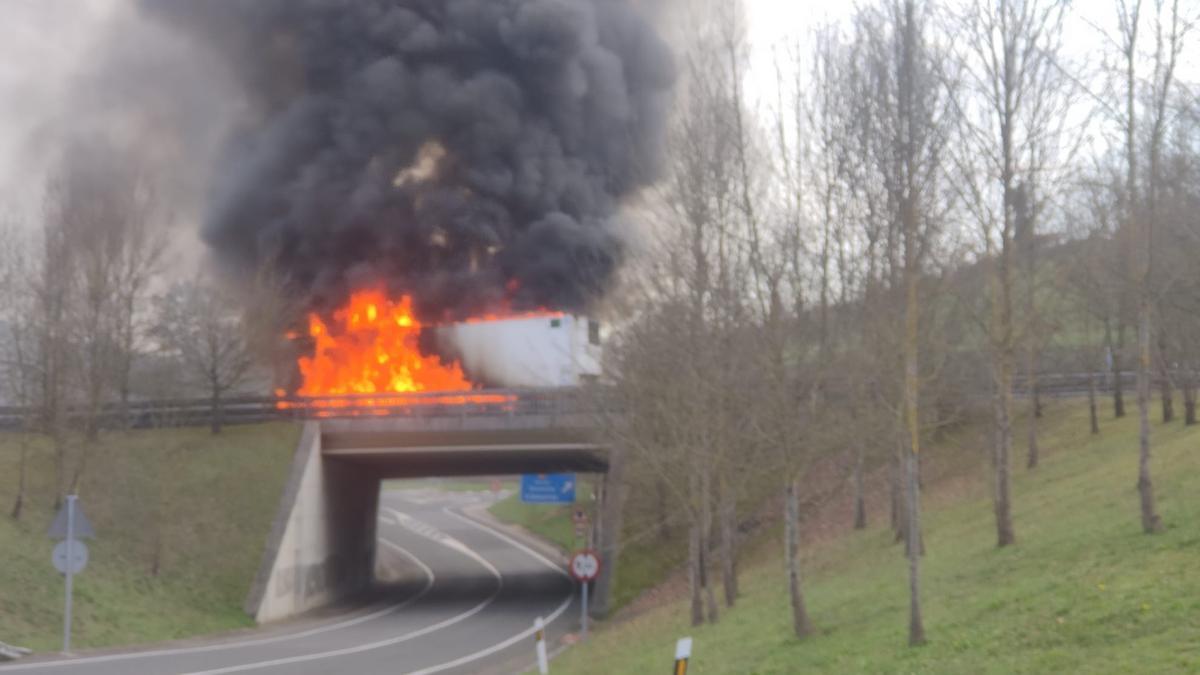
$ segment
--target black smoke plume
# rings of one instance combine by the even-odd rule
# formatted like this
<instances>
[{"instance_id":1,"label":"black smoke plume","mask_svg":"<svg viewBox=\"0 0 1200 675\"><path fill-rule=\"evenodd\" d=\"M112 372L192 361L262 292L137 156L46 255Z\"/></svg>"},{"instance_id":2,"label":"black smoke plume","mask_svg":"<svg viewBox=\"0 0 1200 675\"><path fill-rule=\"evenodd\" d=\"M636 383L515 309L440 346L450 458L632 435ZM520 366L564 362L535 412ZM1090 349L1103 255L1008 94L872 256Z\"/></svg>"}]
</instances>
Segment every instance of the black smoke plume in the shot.
<instances>
[{"instance_id":1,"label":"black smoke plume","mask_svg":"<svg viewBox=\"0 0 1200 675\"><path fill-rule=\"evenodd\" d=\"M507 303L519 310L538 306L579 311L603 293L621 259L622 245L614 219L620 199L655 179L673 67L667 47L629 0L142 0L147 10L220 53L247 96L246 112L216 166L203 235L221 261L244 271L273 264L312 309L327 310L341 303L350 290L375 283L412 295L423 318L455 319Z\"/></svg>"}]
</instances>

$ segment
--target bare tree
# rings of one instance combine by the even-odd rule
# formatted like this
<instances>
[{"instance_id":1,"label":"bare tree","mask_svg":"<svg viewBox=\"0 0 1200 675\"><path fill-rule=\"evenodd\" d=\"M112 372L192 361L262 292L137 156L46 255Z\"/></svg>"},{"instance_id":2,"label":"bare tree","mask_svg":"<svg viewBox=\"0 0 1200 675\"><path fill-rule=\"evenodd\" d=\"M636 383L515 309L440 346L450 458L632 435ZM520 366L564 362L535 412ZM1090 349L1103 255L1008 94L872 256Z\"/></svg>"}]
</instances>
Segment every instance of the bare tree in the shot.
<instances>
[{"instance_id":1,"label":"bare tree","mask_svg":"<svg viewBox=\"0 0 1200 675\"><path fill-rule=\"evenodd\" d=\"M1149 417L1152 358L1154 341L1152 321L1154 302L1151 280L1161 184L1161 157L1168 121L1168 103L1175 84L1175 71L1192 23L1183 16L1177 0L1154 0L1152 23L1154 39L1148 83L1143 83L1139 69L1142 59L1141 33L1145 22L1142 0L1117 0L1116 7L1118 26L1113 42L1121 55L1123 70L1123 111L1110 108L1119 124L1124 141L1125 179L1123 198L1125 208L1123 225L1131 245L1131 286L1136 299L1138 348L1137 388L1139 419L1139 460L1138 483L1142 528L1150 534L1161 529L1161 520L1156 510L1150 466L1151 452L1151 431ZM1146 170L1144 178L1138 174L1142 159L1138 141L1140 129L1139 112L1147 117ZM1145 101L1138 103L1144 90Z\"/></svg>"},{"instance_id":2,"label":"bare tree","mask_svg":"<svg viewBox=\"0 0 1200 675\"><path fill-rule=\"evenodd\" d=\"M165 352L175 357L183 370L196 382L207 389L210 403L211 431L216 435L222 428L223 396L242 383L252 363L251 355L239 316L239 309L228 294L215 286L199 281L177 284L159 298L154 333Z\"/></svg>"},{"instance_id":3,"label":"bare tree","mask_svg":"<svg viewBox=\"0 0 1200 675\"><path fill-rule=\"evenodd\" d=\"M39 272L33 288L34 308L42 329L39 344L43 415L42 428L53 438L62 492L67 469L68 430L78 423L84 434L71 472L70 489L76 488L83 476L105 416L104 406L116 396L124 403L128 400L130 369L140 333L136 321L166 242L156 220L151 184L133 153L100 141L76 141L66 144L48 183Z\"/></svg>"},{"instance_id":4,"label":"bare tree","mask_svg":"<svg viewBox=\"0 0 1200 675\"><path fill-rule=\"evenodd\" d=\"M47 186L44 202L45 220L38 253L33 259L36 267L31 278L33 314L38 348L35 367L38 379L37 393L39 398L38 428L51 439L54 454L55 474L55 509L60 506L68 488L69 455L68 420L69 407L74 401L74 383L79 365L72 348L73 330L73 311L77 291L76 276L69 273L74 263L69 233L71 221L76 217L77 204L72 201L61 178L54 178Z\"/></svg>"},{"instance_id":5,"label":"bare tree","mask_svg":"<svg viewBox=\"0 0 1200 675\"><path fill-rule=\"evenodd\" d=\"M5 385L4 395L10 402L26 411L21 417L18 433L18 461L15 496L10 514L13 519L21 518L26 499L30 435L35 421L29 411L37 404L36 388L38 383L36 361L38 349L30 284L34 269L31 259L32 250L30 240L15 217L0 216L0 240L6 243L0 254L0 375Z\"/></svg>"},{"instance_id":6,"label":"bare tree","mask_svg":"<svg viewBox=\"0 0 1200 675\"><path fill-rule=\"evenodd\" d=\"M1052 0L977 0L963 10L956 23L969 46L963 61L967 95L960 102L967 133L957 161L963 201L979 225L983 259L988 262L990 314L986 324L992 363L994 503L998 547L1016 543L1011 514L1010 469L1013 438L1013 382L1017 347L1026 342L1026 387L1033 387L1032 310L1032 279L1027 279L1026 314L1022 323L1017 311L1018 240L1032 246L1035 194L1046 154L1054 151L1055 128L1066 107L1054 96L1065 88L1055 61L1060 41L1065 3ZM1027 464L1032 468L1038 463L1036 436L1031 431ZM1031 413L1030 429L1035 429Z\"/></svg>"},{"instance_id":7,"label":"bare tree","mask_svg":"<svg viewBox=\"0 0 1200 675\"><path fill-rule=\"evenodd\" d=\"M925 641L920 599L921 530L918 467L922 430L921 408L922 281L940 229L941 203L945 198L943 150L952 128L953 117L948 85L952 81L940 71L939 47L928 30L930 8L913 0L890 2L878 10L863 10L856 19L856 39L864 45L865 70L874 81L876 94L871 104L879 133L875 155L876 169L889 191L888 209L894 219L896 236L889 243L889 254L896 256L904 315L901 350L902 373L901 394L904 435L903 469L910 599L909 642L914 646Z\"/></svg>"}]
</instances>

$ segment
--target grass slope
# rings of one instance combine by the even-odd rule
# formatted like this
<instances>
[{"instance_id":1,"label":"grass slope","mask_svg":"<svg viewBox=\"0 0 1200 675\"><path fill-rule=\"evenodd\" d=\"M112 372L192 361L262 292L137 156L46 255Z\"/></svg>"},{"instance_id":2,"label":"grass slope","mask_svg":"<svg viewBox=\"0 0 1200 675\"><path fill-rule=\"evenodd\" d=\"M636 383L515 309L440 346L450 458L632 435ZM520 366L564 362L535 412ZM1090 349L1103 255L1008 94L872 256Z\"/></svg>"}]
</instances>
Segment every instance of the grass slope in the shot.
<instances>
[{"instance_id":1,"label":"grass slope","mask_svg":"<svg viewBox=\"0 0 1200 675\"><path fill-rule=\"evenodd\" d=\"M499 520L506 523L517 525L553 543L567 553L583 545L583 540L575 537L572 515L574 510L574 505L527 504L520 500L520 482L514 482L511 487L515 493L490 507L489 512ZM594 504L592 482L586 478L577 485L575 505L582 506L594 517Z\"/></svg>"},{"instance_id":2,"label":"grass slope","mask_svg":"<svg viewBox=\"0 0 1200 675\"><path fill-rule=\"evenodd\" d=\"M820 633L802 642L791 637L783 563L774 550L745 566L742 597L737 608L724 611L718 625L689 627L686 606L681 600L596 632L586 645L571 648L553 664L555 674L666 672L677 637L694 636L693 673L905 672L909 673L1200 672L1200 516L1200 429L1155 425L1153 476L1166 531L1150 537L1141 533L1137 507L1137 418L1105 423L1101 437L1087 435L1086 409L1075 404L1055 403L1042 423L1043 465L1034 471L1017 470L1014 485L1014 516L1018 545L996 549L985 457L974 445L938 450L973 454L976 467L967 479L931 486L926 500L923 593L928 645L916 649L905 646L907 613L906 565L888 530L880 527L850 534L806 554L808 606Z\"/></svg>"},{"instance_id":3,"label":"grass slope","mask_svg":"<svg viewBox=\"0 0 1200 675\"><path fill-rule=\"evenodd\" d=\"M624 533L625 537L618 564L619 572L613 594L613 609L620 609L664 580L682 561L681 551L686 541L667 542L657 538L659 528L640 526L627 520ZM573 507L564 505L526 504L520 501L519 484L514 484L515 494L498 502L488 510L500 521L519 526L555 544L566 553L584 546L583 539L575 537L571 518ZM583 477L576 493L576 505L584 506L594 520L596 506L593 499L594 489L589 478Z\"/></svg>"},{"instance_id":4,"label":"grass slope","mask_svg":"<svg viewBox=\"0 0 1200 675\"><path fill-rule=\"evenodd\" d=\"M233 427L214 437L205 429L180 429L106 434L94 448L79 493L82 507L99 536L89 543L91 563L76 580L73 646L82 648L146 642L185 637L253 624L240 609L257 568L299 432L296 425L273 424ZM53 516L53 456L44 443L36 439L30 447L29 499L19 522L8 517L16 487L18 436L0 434L0 631L0 640L41 650L57 650L60 642L64 582L49 562L54 543L44 535ZM161 561L158 576L151 574L156 557Z\"/></svg>"}]
</instances>

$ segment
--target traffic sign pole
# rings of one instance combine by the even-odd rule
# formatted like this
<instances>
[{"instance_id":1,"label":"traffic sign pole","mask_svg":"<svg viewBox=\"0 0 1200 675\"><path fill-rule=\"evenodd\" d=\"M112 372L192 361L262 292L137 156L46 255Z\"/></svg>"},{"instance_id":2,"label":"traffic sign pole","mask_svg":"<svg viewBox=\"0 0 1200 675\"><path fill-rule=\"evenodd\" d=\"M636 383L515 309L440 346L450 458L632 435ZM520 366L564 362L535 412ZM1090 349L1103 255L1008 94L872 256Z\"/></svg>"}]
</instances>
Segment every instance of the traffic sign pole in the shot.
<instances>
[{"instance_id":1,"label":"traffic sign pole","mask_svg":"<svg viewBox=\"0 0 1200 675\"><path fill-rule=\"evenodd\" d=\"M588 626L588 584L598 576L601 564L598 554L592 549L583 549L573 554L569 562L570 575L581 584L581 639L586 639Z\"/></svg>"},{"instance_id":2,"label":"traffic sign pole","mask_svg":"<svg viewBox=\"0 0 1200 675\"><path fill-rule=\"evenodd\" d=\"M75 526L75 513L76 495L67 495L67 533L66 546L68 563L66 567L65 578L65 603L63 637L63 654L70 654L70 648L73 605L73 574Z\"/></svg>"},{"instance_id":3,"label":"traffic sign pole","mask_svg":"<svg viewBox=\"0 0 1200 675\"><path fill-rule=\"evenodd\" d=\"M581 640L586 639L588 631L588 588L589 582L585 581L581 583Z\"/></svg>"}]
</instances>

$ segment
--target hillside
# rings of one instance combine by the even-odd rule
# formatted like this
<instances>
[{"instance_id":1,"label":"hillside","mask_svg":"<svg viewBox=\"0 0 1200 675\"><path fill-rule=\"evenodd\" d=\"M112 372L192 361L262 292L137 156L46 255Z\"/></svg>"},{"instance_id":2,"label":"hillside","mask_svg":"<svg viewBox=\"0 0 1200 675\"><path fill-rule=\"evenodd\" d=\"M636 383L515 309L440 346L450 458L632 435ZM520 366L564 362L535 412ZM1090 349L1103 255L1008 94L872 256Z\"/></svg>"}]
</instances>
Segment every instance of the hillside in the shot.
<instances>
[{"instance_id":1,"label":"hillside","mask_svg":"<svg viewBox=\"0 0 1200 675\"><path fill-rule=\"evenodd\" d=\"M99 536L89 543L91 562L76 580L74 646L81 648L158 641L252 625L241 608L259 561L299 432L299 426L283 424L229 427L216 437L204 429L178 429L105 434L95 448L79 492L82 507ZM0 440L0 640L40 650L56 650L60 647L63 597L63 580L49 563L53 544L44 534L53 516L53 454L40 438L30 445L29 499L20 522L7 517L15 494L19 437L7 433Z\"/></svg>"},{"instance_id":2,"label":"hillside","mask_svg":"<svg viewBox=\"0 0 1200 675\"><path fill-rule=\"evenodd\" d=\"M1136 502L1136 417L1105 423L1101 437L1087 435L1086 409L1074 403L1054 402L1041 424L1044 464L1035 471L1017 470L1013 489L1018 546L996 550L985 455L978 448L979 433L957 433L929 452L949 459L969 457L965 474L940 478L926 486L923 597L929 645L914 649L906 647L906 564L885 525L858 533L848 533L805 552L806 593L819 633L804 642L791 638L785 579L777 542L751 554L743 572L743 595L737 608L723 611L719 624L692 629L682 598L597 630L587 644L567 650L552 666L555 674L666 672L678 637L689 635L696 638L691 673L901 672L938 673L991 672L1176 672L1200 670L1200 650L1194 638L1200 628L1200 557L1200 498L1200 428L1155 425L1154 477L1166 531L1153 537L1141 534Z\"/></svg>"}]
</instances>

